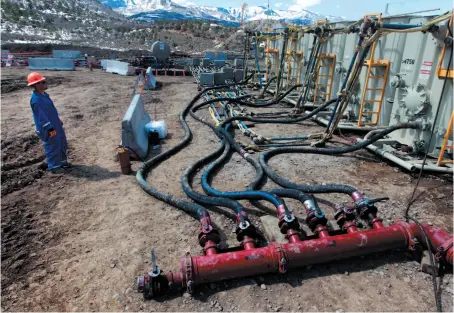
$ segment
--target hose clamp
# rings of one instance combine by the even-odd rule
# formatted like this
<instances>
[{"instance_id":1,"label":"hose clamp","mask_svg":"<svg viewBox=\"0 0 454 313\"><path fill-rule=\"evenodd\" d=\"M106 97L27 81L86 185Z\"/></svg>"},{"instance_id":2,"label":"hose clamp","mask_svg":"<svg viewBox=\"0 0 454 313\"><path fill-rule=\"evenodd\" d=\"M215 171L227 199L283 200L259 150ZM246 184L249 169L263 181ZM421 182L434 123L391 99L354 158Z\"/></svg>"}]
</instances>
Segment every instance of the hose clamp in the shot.
<instances>
[{"instance_id":1,"label":"hose clamp","mask_svg":"<svg viewBox=\"0 0 454 313\"><path fill-rule=\"evenodd\" d=\"M279 272L283 274L286 273L287 269L287 261L286 255L280 244L277 244L276 247L279 263L278 261L279 267Z\"/></svg>"},{"instance_id":2,"label":"hose clamp","mask_svg":"<svg viewBox=\"0 0 454 313\"><path fill-rule=\"evenodd\" d=\"M243 230L247 229L250 225L251 224L247 221L242 221L244 222L240 222L238 226L241 230Z\"/></svg>"},{"instance_id":3,"label":"hose clamp","mask_svg":"<svg viewBox=\"0 0 454 313\"><path fill-rule=\"evenodd\" d=\"M419 243L413 231L408 223L402 222L396 222L394 225L402 227L405 235L406 235L408 242L408 247L410 251L415 251L417 244Z\"/></svg>"},{"instance_id":4,"label":"hose clamp","mask_svg":"<svg viewBox=\"0 0 454 313\"><path fill-rule=\"evenodd\" d=\"M137 279L136 283L137 291L142 293L144 290L145 285L146 281L145 276L138 276Z\"/></svg>"},{"instance_id":5,"label":"hose clamp","mask_svg":"<svg viewBox=\"0 0 454 313\"><path fill-rule=\"evenodd\" d=\"M435 257L437 261L441 261L445 259L446 254L449 249L453 247L453 239L451 238L447 243L438 247L437 248L437 252L435 255Z\"/></svg>"},{"instance_id":6,"label":"hose clamp","mask_svg":"<svg viewBox=\"0 0 454 313\"><path fill-rule=\"evenodd\" d=\"M445 251L442 246L439 246L437 249L437 251L435 255L434 256L437 261L440 262L443 258L445 254Z\"/></svg>"},{"instance_id":7,"label":"hose clamp","mask_svg":"<svg viewBox=\"0 0 454 313\"><path fill-rule=\"evenodd\" d=\"M284 217L284 221L288 223L290 223L294 221L295 219L294 215L292 214L288 214L290 215L285 214Z\"/></svg>"},{"instance_id":8,"label":"hose clamp","mask_svg":"<svg viewBox=\"0 0 454 313\"><path fill-rule=\"evenodd\" d=\"M342 210L347 214L353 214L355 210L354 207L349 206L345 205L346 206L343 206Z\"/></svg>"},{"instance_id":9,"label":"hose clamp","mask_svg":"<svg viewBox=\"0 0 454 313\"><path fill-rule=\"evenodd\" d=\"M210 224L206 224L202 226L201 231L202 233L207 234L211 233L213 229L213 228Z\"/></svg>"},{"instance_id":10,"label":"hose clamp","mask_svg":"<svg viewBox=\"0 0 454 313\"><path fill-rule=\"evenodd\" d=\"M409 241L409 250L411 251L415 251L416 249L417 244L419 243L416 237L412 238Z\"/></svg>"},{"instance_id":11,"label":"hose clamp","mask_svg":"<svg viewBox=\"0 0 454 313\"><path fill-rule=\"evenodd\" d=\"M189 252L187 252L184 258L186 284L187 290L187 292L191 294L194 290L194 286L192 264L192 257L191 257Z\"/></svg>"}]
</instances>

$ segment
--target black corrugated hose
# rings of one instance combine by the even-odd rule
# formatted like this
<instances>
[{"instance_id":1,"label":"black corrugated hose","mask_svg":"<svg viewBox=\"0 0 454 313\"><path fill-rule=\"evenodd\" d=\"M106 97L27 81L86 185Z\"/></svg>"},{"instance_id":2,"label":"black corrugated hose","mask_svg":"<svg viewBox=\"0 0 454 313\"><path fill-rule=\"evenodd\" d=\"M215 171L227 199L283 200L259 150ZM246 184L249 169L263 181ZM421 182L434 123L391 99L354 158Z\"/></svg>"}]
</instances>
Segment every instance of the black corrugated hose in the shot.
<instances>
[{"instance_id":1,"label":"black corrugated hose","mask_svg":"<svg viewBox=\"0 0 454 313\"><path fill-rule=\"evenodd\" d=\"M192 187L192 181L198 170L209 163L223 153L224 149L224 143L215 150L215 151L203 158L199 160L187 168L183 174L181 180L182 188L186 195L196 202L209 205L221 206L229 208L234 210L239 218L241 222L244 222L244 216L246 216L243 206L238 202L229 198L224 198L213 196L207 196L199 193L195 191Z\"/></svg>"},{"instance_id":2,"label":"black corrugated hose","mask_svg":"<svg viewBox=\"0 0 454 313\"><path fill-rule=\"evenodd\" d=\"M218 155L218 150L225 149L221 156L214 161L205 171L202 176L202 188L208 195L217 196L221 194L234 199L245 199L254 200L255 197L244 197L244 194L240 195L235 192L221 192L213 188L210 183L214 174L228 159L231 149L232 144L237 152L241 154L241 147L235 141L232 135L222 128L215 128L215 126L194 114L194 109L189 112L192 117L208 126L221 138L223 138L221 145L212 155ZM261 191L268 193L273 194L279 197L283 197L295 199L303 203L307 200L312 200L317 206L315 199L308 195L298 190L290 189L275 189L270 191ZM260 189L265 178L263 169L259 162L254 158L249 155L244 158L255 168L256 175L253 181L248 185L247 190L252 191ZM285 206L286 214L290 214L286 205ZM259 201L262 197L256 197Z\"/></svg>"},{"instance_id":3,"label":"black corrugated hose","mask_svg":"<svg viewBox=\"0 0 454 313\"><path fill-rule=\"evenodd\" d=\"M214 196L223 197L238 200L264 200L270 202L276 207L282 205L287 216L290 216L291 214L284 202L276 195L263 191L256 191L249 187L247 191L242 191L224 192L218 191L203 183L202 186L207 194ZM245 151L238 145L228 131L223 128L217 128L212 124L197 116L194 112L195 108L189 112L192 117L208 126L222 139L224 139L229 142L229 146L232 145L234 149L250 163L256 160L249 155L245 155ZM264 176L263 170L257 161L257 165L256 169L257 173L255 179L250 185L258 185ZM220 149L227 144L223 141Z\"/></svg>"},{"instance_id":4,"label":"black corrugated hose","mask_svg":"<svg viewBox=\"0 0 454 313\"><path fill-rule=\"evenodd\" d=\"M259 118L244 116L237 116L231 117L223 121L219 126L224 127L227 125L236 120L241 121L248 121L258 123L272 123L289 124L304 121L312 117L321 111L327 108L332 104L336 102L337 99L331 99L331 100L322 105L305 115L293 118L270 118ZM230 102L248 106L248 103L243 102L238 99L246 97L242 96L235 98L221 98L211 99L197 104L191 111L195 112L202 107L209 104L222 101Z\"/></svg>"},{"instance_id":5,"label":"black corrugated hose","mask_svg":"<svg viewBox=\"0 0 454 313\"><path fill-rule=\"evenodd\" d=\"M184 136L177 145L145 162L136 174L136 178L140 187L149 194L154 197L186 212L193 215L196 215L199 220L208 216L206 209L200 205L176 198L171 194L161 191L149 184L146 180L147 175L151 172L151 170L165 160L176 154L189 144L192 138L191 132L188 126L184 121L185 118L192 107L200 98L203 94L211 90L215 90L246 83L251 79L252 75L250 75L245 81L234 84L206 88L200 92L192 99L181 113L179 119L184 131Z\"/></svg>"},{"instance_id":6,"label":"black corrugated hose","mask_svg":"<svg viewBox=\"0 0 454 313\"><path fill-rule=\"evenodd\" d=\"M319 112L327 108L332 104L336 102L336 99L332 99L324 104L305 115L292 118L257 118L245 116L237 116L231 117L223 121L220 125L221 127L226 125L236 120L241 121L248 121L258 123L269 123L286 124L290 124L307 120L315 115Z\"/></svg>"},{"instance_id":7,"label":"black corrugated hose","mask_svg":"<svg viewBox=\"0 0 454 313\"><path fill-rule=\"evenodd\" d=\"M267 163L269 159L276 155L290 153L305 153L310 154L337 155L347 153L359 150L371 144L379 139L396 130L406 128L419 129L423 126L418 122L411 122L407 123L402 123L384 129L374 134L369 139L358 144L339 148L327 148L305 147L292 147L278 148L262 153L260 157L260 163L269 178L282 187L294 189L309 193L344 193L351 196L353 193L358 191L356 188L348 185L332 184L317 186L303 185L294 183L287 180L273 172Z\"/></svg>"},{"instance_id":8,"label":"black corrugated hose","mask_svg":"<svg viewBox=\"0 0 454 313\"><path fill-rule=\"evenodd\" d=\"M269 87L271 83L272 82L276 80L277 78L277 76L275 76L271 78L264 87L260 94L259 93L259 98L263 98L266 92L266 91Z\"/></svg>"},{"instance_id":9,"label":"black corrugated hose","mask_svg":"<svg viewBox=\"0 0 454 313\"><path fill-rule=\"evenodd\" d=\"M235 103L246 106L255 107L265 107L270 106L276 104L286 97L288 94L296 88L301 87L301 85L294 85L288 90L283 94L276 99L266 102L247 102L240 100L245 98L252 97L249 95L245 95L234 98L226 97L220 98L216 98L205 101L195 105L193 110L194 112L198 110L200 108L206 105L217 102L222 102L220 101ZM230 123L224 123L224 126L228 124Z\"/></svg>"}]
</instances>

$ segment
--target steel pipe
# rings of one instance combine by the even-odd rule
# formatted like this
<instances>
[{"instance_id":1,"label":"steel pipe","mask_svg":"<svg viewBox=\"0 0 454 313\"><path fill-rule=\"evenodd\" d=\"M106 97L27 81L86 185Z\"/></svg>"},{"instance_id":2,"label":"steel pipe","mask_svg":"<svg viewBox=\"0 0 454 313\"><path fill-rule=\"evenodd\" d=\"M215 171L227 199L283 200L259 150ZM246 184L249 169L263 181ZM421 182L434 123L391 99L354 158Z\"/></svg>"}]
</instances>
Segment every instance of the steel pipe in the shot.
<instances>
[{"instance_id":1,"label":"steel pipe","mask_svg":"<svg viewBox=\"0 0 454 313\"><path fill-rule=\"evenodd\" d=\"M342 122L337 125L336 129L341 130L365 131L380 130L384 129L388 126L369 126L369 125L358 127L356 122L354 123ZM326 115L325 112L322 112L312 118L316 121L326 126L329 122L329 120L323 117L324 116Z\"/></svg>"},{"instance_id":2,"label":"steel pipe","mask_svg":"<svg viewBox=\"0 0 454 313\"><path fill-rule=\"evenodd\" d=\"M281 32L246 32L249 34L253 36L274 36L283 35L283 33Z\"/></svg>"},{"instance_id":3,"label":"steel pipe","mask_svg":"<svg viewBox=\"0 0 454 313\"><path fill-rule=\"evenodd\" d=\"M392 24L382 23L378 26L380 26L380 28L391 29L398 29L398 30L415 28L423 26L420 24Z\"/></svg>"},{"instance_id":4,"label":"steel pipe","mask_svg":"<svg viewBox=\"0 0 454 313\"><path fill-rule=\"evenodd\" d=\"M418 164L406 161L391 153L375 145L371 144L365 147L365 148L386 159L391 161L396 164L404 168L409 171L413 171L420 170L423 164ZM448 167L444 167L433 165L426 163L424 167L424 171L429 171L442 173L451 174L454 172L453 168ZM363 142L366 140L360 139L355 140L359 143Z\"/></svg>"}]
</instances>

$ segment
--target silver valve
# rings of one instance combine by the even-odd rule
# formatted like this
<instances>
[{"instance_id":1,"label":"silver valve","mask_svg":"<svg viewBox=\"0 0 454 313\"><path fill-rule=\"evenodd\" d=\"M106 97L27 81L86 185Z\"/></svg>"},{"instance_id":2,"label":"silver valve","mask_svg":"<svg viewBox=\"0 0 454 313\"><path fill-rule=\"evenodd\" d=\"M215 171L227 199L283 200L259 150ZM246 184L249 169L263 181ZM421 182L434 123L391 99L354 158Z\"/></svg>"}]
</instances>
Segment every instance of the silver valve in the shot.
<instances>
[{"instance_id":1,"label":"silver valve","mask_svg":"<svg viewBox=\"0 0 454 313\"><path fill-rule=\"evenodd\" d=\"M285 214L284 217L285 222L290 223L294 221L295 219L294 215L292 214Z\"/></svg>"},{"instance_id":2,"label":"silver valve","mask_svg":"<svg viewBox=\"0 0 454 313\"><path fill-rule=\"evenodd\" d=\"M156 259L155 255L154 248L152 248L151 253L152 271L148 273L151 277L156 277L160 275L160 270L159 268L156 264Z\"/></svg>"}]
</instances>

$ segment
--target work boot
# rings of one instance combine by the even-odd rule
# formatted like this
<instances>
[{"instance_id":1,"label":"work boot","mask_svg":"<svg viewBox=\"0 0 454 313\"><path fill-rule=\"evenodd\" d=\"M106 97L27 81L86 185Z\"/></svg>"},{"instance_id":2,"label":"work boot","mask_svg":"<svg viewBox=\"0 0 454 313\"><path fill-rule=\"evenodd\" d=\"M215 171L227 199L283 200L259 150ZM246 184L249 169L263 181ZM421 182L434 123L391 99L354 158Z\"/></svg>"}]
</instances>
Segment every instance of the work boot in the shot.
<instances>
[{"instance_id":1,"label":"work boot","mask_svg":"<svg viewBox=\"0 0 454 313\"><path fill-rule=\"evenodd\" d=\"M61 167L65 169L67 168L71 168L72 166L72 164L68 162L62 162Z\"/></svg>"},{"instance_id":2,"label":"work boot","mask_svg":"<svg viewBox=\"0 0 454 313\"><path fill-rule=\"evenodd\" d=\"M50 170L52 174L61 174L65 173L65 171L62 167L56 169Z\"/></svg>"}]
</instances>

